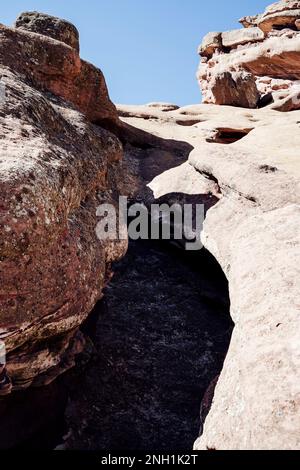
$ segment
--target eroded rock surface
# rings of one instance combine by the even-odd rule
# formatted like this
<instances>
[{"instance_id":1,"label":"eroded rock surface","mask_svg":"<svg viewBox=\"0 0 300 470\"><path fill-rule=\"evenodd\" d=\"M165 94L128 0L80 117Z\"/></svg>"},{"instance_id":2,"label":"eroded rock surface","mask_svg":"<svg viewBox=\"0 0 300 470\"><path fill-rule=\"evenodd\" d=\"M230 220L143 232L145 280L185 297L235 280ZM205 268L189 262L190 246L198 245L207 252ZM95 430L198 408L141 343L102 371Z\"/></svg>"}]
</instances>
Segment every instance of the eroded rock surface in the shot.
<instances>
[{"instance_id":1,"label":"eroded rock surface","mask_svg":"<svg viewBox=\"0 0 300 470\"><path fill-rule=\"evenodd\" d=\"M117 118L115 107L110 101L104 77L101 71L86 61L81 60L77 49L67 44L74 41L64 37L65 22L42 14L42 20L40 24L40 15L33 13L30 17L30 21L25 28L22 14L17 22L17 28L9 28L0 24L0 62L2 67L6 67L27 80L32 81L34 88L43 91L48 91L72 104L91 121L96 123L115 122ZM35 32L36 24L40 25L39 34ZM45 35L40 33L45 25Z\"/></svg>"},{"instance_id":2,"label":"eroded rock surface","mask_svg":"<svg viewBox=\"0 0 300 470\"><path fill-rule=\"evenodd\" d=\"M251 17L245 17L241 21L245 29L229 31L222 33L209 33L204 39L198 51L202 57L198 73L198 78L202 91L204 103L208 103L255 108L273 102L272 107L280 111L288 111L300 108L300 34L297 26L300 18L300 3L293 1L282 1L269 6L264 14ZM230 93L230 85L227 78L227 84L220 77L228 76L234 78L234 74L240 74L241 82L238 87L239 93ZM245 93L249 88L249 79L253 83L251 88L256 88L251 94L256 93L262 100L251 100L245 101Z\"/></svg>"},{"instance_id":3,"label":"eroded rock surface","mask_svg":"<svg viewBox=\"0 0 300 470\"><path fill-rule=\"evenodd\" d=\"M33 385L49 383L58 375L73 365L75 357L85 347L85 340L77 331L100 297L109 274L109 263L125 254L127 241L111 244L98 241L95 230L97 223L96 210L101 202L116 203L117 189L112 190L112 176L122 157L122 145L113 134L90 122L96 118L117 120L116 109L109 100L103 75L99 70L81 60L76 50L57 39L67 40L60 33L66 27L63 21L37 14L21 15L17 23L19 29L0 27L0 72L1 78L0 131L1 141L0 174L1 201L0 206L0 340L5 344L7 355L7 366L4 377L1 368L0 387L3 393ZM56 40L48 36L50 24L57 33ZM43 24L47 26L46 36L43 35Z\"/></svg>"},{"instance_id":4,"label":"eroded rock surface","mask_svg":"<svg viewBox=\"0 0 300 470\"><path fill-rule=\"evenodd\" d=\"M213 202L208 206L202 238L204 244L220 263L229 280L232 319L235 323L233 337L223 369L214 392L214 386L210 387L202 407L205 416L212 401L212 406L205 423L202 437L195 443L195 449L215 449L219 450L238 449L300 449L300 433L299 420L300 408L299 301L300 212L299 208L300 188L300 166L299 161L300 135L299 131L300 111L282 113L268 108L252 110L203 104L165 113L145 106L137 107L120 106L119 111L126 124L136 128L137 134L141 131L176 146L178 141L188 143L192 148L187 161L158 175L149 184L155 197L181 201L183 197L192 194L195 202L207 204L206 198L209 194Z\"/></svg>"},{"instance_id":5,"label":"eroded rock surface","mask_svg":"<svg viewBox=\"0 0 300 470\"><path fill-rule=\"evenodd\" d=\"M203 450L252 449L300 449L299 315L300 217L300 136L299 83L300 77L299 2L284 1L275 3L262 15L247 17L240 20L248 31L209 34L200 48L203 60L199 73L205 104L181 108L167 103L151 103L145 106L117 106L122 123L109 99L102 73L80 59L74 29L68 38L60 37L60 22L46 17L47 35L41 34L39 16L21 17L18 29L0 26L1 97L0 129L3 139L0 173L1 198L0 289L0 339L8 346L7 370L0 365L0 386L5 393L15 389L49 382L74 363L74 358L84 347L84 338L77 329L88 315L111 275L110 263L124 254L128 243L100 243L95 234L96 208L102 201L115 203L118 192L149 205L152 201L204 203L206 219L202 233L202 242L219 262L229 281L231 313L235 328L227 357L219 379L213 373L201 407L202 432L194 447ZM136 438L144 449L156 435L154 406L149 429L130 434L132 428L117 388L103 398L107 404L115 394L123 428L110 440L108 432L112 423L103 419L101 395L103 381L101 365L106 359L104 353L87 375L85 393L75 397L68 410L71 433L66 438L66 447L98 448L113 444L117 449L125 435L127 449ZM120 321L120 299L127 290L128 275L108 299L115 314L114 321ZM113 359L124 375L129 371L122 352L114 350ZM133 367L128 375L129 394L134 393L139 372ZM140 404L138 395L135 406L140 414L136 429L144 425L145 406ZM167 433L175 433L176 451L180 437L173 425L163 432L167 450ZM120 141L100 126L116 130L124 145L124 161ZM100 343L109 351L110 341L99 332ZM101 424L101 443L93 431ZM135 285L139 285L140 274L131 273ZM130 314L127 310L124 329L129 328ZM161 256L151 254L149 267ZM110 319L106 319L105 328L111 329ZM147 266L138 261L142 273ZM110 378L109 357L106 373ZM119 424L118 410L113 418ZM170 373L171 393L174 376ZM143 351L146 366L149 358Z\"/></svg>"},{"instance_id":6,"label":"eroded rock surface","mask_svg":"<svg viewBox=\"0 0 300 470\"><path fill-rule=\"evenodd\" d=\"M78 52L80 47L79 42L79 33L75 26L67 21L38 12L23 12L17 19L15 23L15 28L19 28L26 31L30 31L46 36L50 37L66 44L73 48Z\"/></svg>"}]
</instances>

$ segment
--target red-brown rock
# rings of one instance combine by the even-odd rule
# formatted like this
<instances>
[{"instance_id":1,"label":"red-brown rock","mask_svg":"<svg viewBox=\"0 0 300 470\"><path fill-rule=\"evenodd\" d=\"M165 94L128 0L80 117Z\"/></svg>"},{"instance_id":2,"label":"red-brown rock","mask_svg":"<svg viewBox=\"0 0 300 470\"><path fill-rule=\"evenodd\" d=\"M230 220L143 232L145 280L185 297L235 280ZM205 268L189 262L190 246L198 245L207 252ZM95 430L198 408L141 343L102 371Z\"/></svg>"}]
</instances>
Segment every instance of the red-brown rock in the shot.
<instances>
[{"instance_id":1,"label":"red-brown rock","mask_svg":"<svg viewBox=\"0 0 300 470\"><path fill-rule=\"evenodd\" d=\"M102 73L91 65L81 61L75 49L54 39L31 32L2 26L0 30L0 66L1 80L0 125L1 150L0 165L0 339L6 345L7 363L3 385L11 381L14 389L47 383L74 364L74 358L84 347L84 339L76 332L99 298L110 272L110 263L125 253L127 241L99 241L96 235L96 210L102 201L116 204L117 192L112 178L122 157L122 145L115 136L99 126L94 125L89 121L116 120L115 109L109 99Z\"/></svg>"},{"instance_id":2,"label":"red-brown rock","mask_svg":"<svg viewBox=\"0 0 300 470\"><path fill-rule=\"evenodd\" d=\"M76 27L68 21L38 12L25 12L20 14L15 23L15 27L27 31L31 31L46 36L50 37L66 44L73 48L78 52L80 48L79 43L79 33Z\"/></svg>"},{"instance_id":3,"label":"red-brown rock","mask_svg":"<svg viewBox=\"0 0 300 470\"><path fill-rule=\"evenodd\" d=\"M0 64L9 68L29 79L33 82L34 86L42 91L49 91L54 94L73 104L78 110L86 115L87 119L93 122L117 122L117 115L115 107L109 99L108 92L104 77L101 71L92 65L80 59L77 50L58 40L20 28L16 29L10 28L0 25Z\"/></svg>"}]
</instances>

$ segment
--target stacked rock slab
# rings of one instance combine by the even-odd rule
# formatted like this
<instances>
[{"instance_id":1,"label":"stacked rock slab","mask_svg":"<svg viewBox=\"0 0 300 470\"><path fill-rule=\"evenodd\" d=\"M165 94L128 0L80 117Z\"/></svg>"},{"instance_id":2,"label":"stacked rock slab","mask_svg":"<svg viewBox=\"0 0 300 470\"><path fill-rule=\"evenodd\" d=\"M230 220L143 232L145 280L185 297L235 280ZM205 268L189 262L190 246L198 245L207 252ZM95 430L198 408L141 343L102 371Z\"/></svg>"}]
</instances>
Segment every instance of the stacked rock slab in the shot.
<instances>
[{"instance_id":1,"label":"stacked rock slab","mask_svg":"<svg viewBox=\"0 0 300 470\"><path fill-rule=\"evenodd\" d=\"M78 330L100 296L109 274L109 265L126 251L127 241L106 242L98 240L95 230L97 224L96 209L103 202L116 203L117 195L111 189L112 177L122 157L122 145L115 136L100 126L101 122L114 124L118 119L116 110L109 98L104 78L100 70L80 59L78 33L75 27L64 21L36 13L27 13L20 16L13 29L0 25L0 75L1 79L0 122L1 147L0 168L0 344L6 351L6 369L1 368L0 395L21 388L49 383L58 375L73 365L75 356L84 348L85 341Z\"/></svg>"},{"instance_id":2,"label":"stacked rock slab","mask_svg":"<svg viewBox=\"0 0 300 470\"><path fill-rule=\"evenodd\" d=\"M300 2L287 0L275 3L268 7L264 13L260 15L243 17L240 21L244 28L221 33L209 33L204 39L198 51L202 57L197 76L202 90L203 102L208 103L254 108L269 105L274 109L281 111L289 111L300 108ZM226 94L222 88L227 87ZM233 85L228 87L229 81Z\"/></svg>"}]
</instances>

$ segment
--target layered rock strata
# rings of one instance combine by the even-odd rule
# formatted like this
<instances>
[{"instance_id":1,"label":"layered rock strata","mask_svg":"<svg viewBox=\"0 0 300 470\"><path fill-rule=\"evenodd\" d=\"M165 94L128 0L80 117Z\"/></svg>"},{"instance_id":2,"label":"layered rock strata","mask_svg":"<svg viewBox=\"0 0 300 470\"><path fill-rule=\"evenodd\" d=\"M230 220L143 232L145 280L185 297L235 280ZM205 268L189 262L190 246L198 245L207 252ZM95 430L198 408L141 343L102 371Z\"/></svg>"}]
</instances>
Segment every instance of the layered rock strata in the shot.
<instances>
[{"instance_id":1,"label":"layered rock strata","mask_svg":"<svg viewBox=\"0 0 300 470\"><path fill-rule=\"evenodd\" d=\"M204 103L210 103L254 108L269 105L274 109L282 111L288 111L300 108L300 34L299 30L300 10L300 2L286 1L278 2L267 8L264 14L251 17L246 17L240 20L245 29L239 29L231 31L210 33L204 38L198 52L202 57L197 76L202 90Z\"/></svg>"}]
</instances>

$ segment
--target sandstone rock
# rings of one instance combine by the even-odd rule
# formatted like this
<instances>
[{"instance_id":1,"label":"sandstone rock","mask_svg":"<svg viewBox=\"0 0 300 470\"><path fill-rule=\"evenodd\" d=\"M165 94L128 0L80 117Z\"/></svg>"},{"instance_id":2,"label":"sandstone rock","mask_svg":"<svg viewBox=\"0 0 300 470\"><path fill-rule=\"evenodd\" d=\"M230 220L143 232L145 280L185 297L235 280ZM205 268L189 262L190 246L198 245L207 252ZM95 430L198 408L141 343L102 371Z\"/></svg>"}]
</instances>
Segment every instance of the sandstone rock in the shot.
<instances>
[{"instance_id":1,"label":"sandstone rock","mask_svg":"<svg viewBox=\"0 0 300 470\"><path fill-rule=\"evenodd\" d=\"M206 35L203 39L202 43L199 47L198 53L204 57L208 57L213 55L215 51L220 50L222 50L222 34L219 32L211 32Z\"/></svg>"},{"instance_id":2,"label":"sandstone rock","mask_svg":"<svg viewBox=\"0 0 300 470\"><path fill-rule=\"evenodd\" d=\"M220 56L217 63L216 72L225 71L231 68L236 70L241 68L250 72L257 76L267 76L281 79L300 80L300 44L299 37L287 38L289 37L270 37L260 44L259 46L253 45L246 49L237 50L225 55Z\"/></svg>"},{"instance_id":3,"label":"sandstone rock","mask_svg":"<svg viewBox=\"0 0 300 470\"><path fill-rule=\"evenodd\" d=\"M252 216L232 202L231 211L225 200L223 205L218 207L219 215L213 210L207 220L204 236L211 248L221 259L225 242L220 240L216 231L212 238L212 226L222 211L224 224L223 229L232 231L228 241L228 256L222 260L226 266L231 289L232 315L236 324L229 352L215 394L212 408L205 424L203 436L196 442L195 449L200 450L212 449L255 450L295 450L300 448L300 436L298 420L300 406L299 395L299 379L293 371L299 370L299 308L296 303L300 293L296 280L299 275L299 234L300 214L298 205L288 205L266 213L254 210ZM233 225L230 221L238 212L239 214Z\"/></svg>"},{"instance_id":4,"label":"sandstone rock","mask_svg":"<svg viewBox=\"0 0 300 470\"><path fill-rule=\"evenodd\" d=\"M287 27L291 28L295 27L295 21L300 18L300 2L292 0L283 0L273 4L266 8L265 13L259 18L258 25L264 32L270 32L274 28L282 28Z\"/></svg>"},{"instance_id":5,"label":"sandstone rock","mask_svg":"<svg viewBox=\"0 0 300 470\"><path fill-rule=\"evenodd\" d=\"M294 82L300 79L300 37L295 24L297 18L299 2L278 2L267 9L265 14L254 17L245 17L241 21L247 29L237 30L222 33L223 53L213 53L208 57L205 53L198 69L198 78L202 91L203 103L220 103L214 95L216 88L215 83L220 75L231 73L249 72L254 75L260 96L260 103L264 102L263 97L268 95L277 89L284 89L289 88L291 93ZM242 86L241 93L237 95L234 102L239 106L246 106ZM254 25L258 24L259 28Z\"/></svg>"},{"instance_id":6,"label":"sandstone rock","mask_svg":"<svg viewBox=\"0 0 300 470\"><path fill-rule=\"evenodd\" d=\"M0 364L0 397L3 396L5 396L11 393L12 387L12 385L11 380L7 374L7 371L5 366Z\"/></svg>"},{"instance_id":7,"label":"sandstone rock","mask_svg":"<svg viewBox=\"0 0 300 470\"><path fill-rule=\"evenodd\" d=\"M300 449L299 415L300 407L300 385L297 373L300 367L299 342L300 195L299 132L300 110L294 107L298 99L297 82L300 78L299 59L300 55L299 34L285 18L297 17L298 2L278 2L267 10L261 23L264 31L271 26L288 28L284 31L272 30L261 44L239 44L236 51L214 49L212 57L206 56L199 73L206 103L226 102L227 106L203 105L172 109L167 105L119 106L120 124L98 70L80 60L76 50L54 39L31 32L1 27L0 32L0 55L2 95L0 114L0 129L3 155L0 159L1 204L0 209L0 340L4 341L8 352L6 368L0 365L0 394L15 389L47 383L73 364L76 356L84 347L84 339L78 332L79 325L87 316L111 275L110 263L126 251L127 241L100 242L95 235L96 209L101 202L115 203L119 191L145 203L160 200L183 203L188 200L205 205L206 218L202 236L203 244L217 259L228 279L231 299L231 313L235 328L229 351L215 390L213 384L206 394L202 416L205 420L203 432L194 449L217 450ZM265 109L254 109L261 96L271 92L275 103ZM121 164L122 146L115 136L100 125L110 128L116 125L125 147L125 159ZM258 18L244 20L245 26L253 26ZM88 91L81 88L92 79L94 83Z\"/></svg>"},{"instance_id":8,"label":"sandstone rock","mask_svg":"<svg viewBox=\"0 0 300 470\"><path fill-rule=\"evenodd\" d=\"M73 104L80 111L85 114L90 121L98 123L115 123L117 119L116 110L109 98L105 80L101 71L92 65L80 59L78 52L63 43L43 35L38 35L28 30L8 28L0 25L0 65L10 68L33 82L35 87L43 91L48 91Z\"/></svg>"},{"instance_id":9,"label":"sandstone rock","mask_svg":"<svg viewBox=\"0 0 300 470\"><path fill-rule=\"evenodd\" d=\"M23 12L17 19L14 26L18 28L47 36L64 43L75 49L79 53L79 33L75 26L67 21L38 12Z\"/></svg>"},{"instance_id":10,"label":"sandstone rock","mask_svg":"<svg viewBox=\"0 0 300 470\"><path fill-rule=\"evenodd\" d=\"M264 40L265 36L263 32L259 28L255 27L248 27L250 28L233 30L222 33L222 40L223 46L229 48L233 48L239 45L250 43L255 43Z\"/></svg>"},{"instance_id":11,"label":"sandstone rock","mask_svg":"<svg viewBox=\"0 0 300 470\"><path fill-rule=\"evenodd\" d=\"M299 199L300 195L299 132L300 110L282 113L269 108L247 110L243 108L211 105L199 105L181 108L167 114L156 110L151 119L142 119L146 107L128 107L127 116L121 119L127 124L143 130L146 135L160 137L162 141L169 140L185 141L193 147L188 162L159 175L149 184L156 196L171 201L181 201L184 195L192 193L198 203L203 202L205 193L214 192L217 196L207 213L202 238L204 244L220 263L229 280L232 318L236 324L227 359L215 390L209 389L202 407L203 420L209 410L202 435L194 446L197 450L219 450L240 449L245 450L300 449L299 415L300 405L300 382L295 372L300 367L299 344L299 272L300 222ZM224 142L214 143L211 137L222 129ZM184 118L198 120L198 124L183 126L178 123ZM121 107L124 116L126 106ZM244 137L237 136L244 131Z\"/></svg>"},{"instance_id":12,"label":"sandstone rock","mask_svg":"<svg viewBox=\"0 0 300 470\"><path fill-rule=\"evenodd\" d=\"M300 87L299 89L292 92L286 93L286 95L285 95L281 93L277 93L277 95L274 94L274 104L271 105L272 109L283 112L291 111L300 109Z\"/></svg>"},{"instance_id":13,"label":"sandstone rock","mask_svg":"<svg viewBox=\"0 0 300 470\"><path fill-rule=\"evenodd\" d=\"M300 31L300 19L298 19L297 21L296 19L295 25L298 31L299 29Z\"/></svg>"},{"instance_id":14,"label":"sandstone rock","mask_svg":"<svg viewBox=\"0 0 300 470\"><path fill-rule=\"evenodd\" d=\"M211 83L211 92L213 96L214 103L221 105L240 106L248 108L256 108L259 99L259 95L256 84L255 77L251 74L243 72L223 72L225 73L215 75Z\"/></svg>"},{"instance_id":15,"label":"sandstone rock","mask_svg":"<svg viewBox=\"0 0 300 470\"><path fill-rule=\"evenodd\" d=\"M179 166L166 171L157 176L149 183L149 187L153 192L155 199L159 199L166 195L173 193L189 195L209 194L218 195L218 187L216 183L204 177L200 177L195 168L187 162Z\"/></svg>"},{"instance_id":16,"label":"sandstone rock","mask_svg":"<svg viewBox=\"0 0 300 470\"><path fill-rule=\"evenodd\" d=\"M7 354L6 376L1 377L0 389L7 385L6 392L10 391L10 379L14 389L49 383L58 375L73 365L75 356L84 349L84 341L76 332L99 298L110 274L110 263L124 254L127 244L126 240L111 242L98 240L95 230L97 223L96 210L102 201L115 204L117 187L110 177L122 156L122 145L115 136L99 126L92 125L88 120L97 108L96 115L109 117L114 109L108 98L102 74L90 65L81 62L75 50L53 39L30 32L1 27L0 36L0 72L1 76L0 129L1 140L0 177L1 196L0 213L0 340L5 343ZM87 117L80 113L71 102L87 113ZM70 102L63 100L61 96L68 97Z\"/></svg>"},{"instance_id":17,"label":"sandstone rock","mask_svg":"<svg viewBox=\"0 0 300 470\"><path fill-rule=\"evenodd\" d=\"M238 21L246 28L256 27L258 23L259 17L261 15L257 15L253 16L247 16L243 17Z\"/></svg>"}]
</instances>

